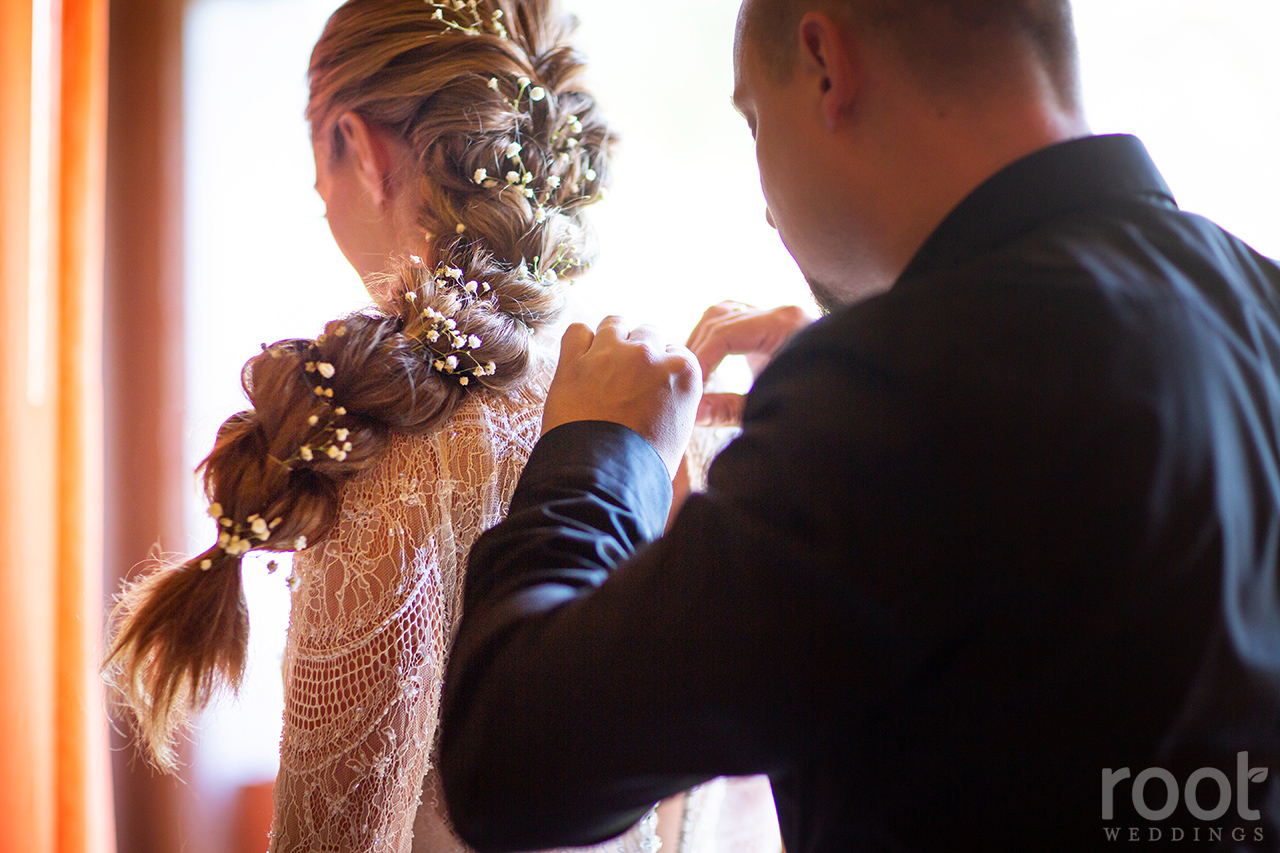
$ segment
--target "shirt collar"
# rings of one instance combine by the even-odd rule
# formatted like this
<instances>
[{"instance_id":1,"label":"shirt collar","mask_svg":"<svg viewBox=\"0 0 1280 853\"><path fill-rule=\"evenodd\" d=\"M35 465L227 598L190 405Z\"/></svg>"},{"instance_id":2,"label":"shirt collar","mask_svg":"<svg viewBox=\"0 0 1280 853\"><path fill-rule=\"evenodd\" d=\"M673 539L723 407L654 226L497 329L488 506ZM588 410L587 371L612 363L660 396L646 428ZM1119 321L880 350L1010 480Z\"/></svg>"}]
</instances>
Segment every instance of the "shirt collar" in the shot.
<instances>
[{"instance_id":1,"label":"shirt collar","mask_svg":"<svg viewBox=\"0 0 1280 853\"><path fill-rule=\"evenodd\" d=\"M1063 214L1113 201L1143 199L1176 208L1173 196L1140 140L1131 135L1089 137L1056 144L1015 162L984 182L958 205L924 243L898 281L916 278L947 268L994 249Z\"/></svg>"}]
</instances>

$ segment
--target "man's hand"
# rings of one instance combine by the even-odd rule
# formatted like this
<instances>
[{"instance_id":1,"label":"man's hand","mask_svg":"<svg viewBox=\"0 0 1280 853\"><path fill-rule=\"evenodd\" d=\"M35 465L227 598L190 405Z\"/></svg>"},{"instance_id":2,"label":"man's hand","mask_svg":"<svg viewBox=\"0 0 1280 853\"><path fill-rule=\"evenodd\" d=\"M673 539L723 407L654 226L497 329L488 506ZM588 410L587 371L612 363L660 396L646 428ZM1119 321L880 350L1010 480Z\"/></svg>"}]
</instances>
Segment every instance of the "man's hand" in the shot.
<instances>
[{"instance_id":1,"label":"man's hand","mask_svg":"<svg viewBox=\"0 0 1280 853\"><path fill-rule=\"evenodd\" d=\"M631 330L619 317L606 317L595 334L582 324L571 325L563 337L559 365L547 397L543 421L543 434L570 421L597 420L617 423L632 429L654 446L674 478L691 433L702 388L697 362L689 349L667 343L653 328L642 326Z\"/></svg>"},{"instance_id":2,"label":"man's hand","mask_svg":"<svg viewBox=\"0 0 1280 853\"><path fill-rule=\"evenodd\" d=\"M797 332L814 322L813 318L801 308L792 306L763 310L741 303L723 302L708 309L691 334L688 344L700 364L704 383L728 355L745 355L754 375L758 376L787 341ZM725 426L740 425L746 398L737 394L705 394L699 406L696 420L699 426Z\"/></svg>"}]
</instances>

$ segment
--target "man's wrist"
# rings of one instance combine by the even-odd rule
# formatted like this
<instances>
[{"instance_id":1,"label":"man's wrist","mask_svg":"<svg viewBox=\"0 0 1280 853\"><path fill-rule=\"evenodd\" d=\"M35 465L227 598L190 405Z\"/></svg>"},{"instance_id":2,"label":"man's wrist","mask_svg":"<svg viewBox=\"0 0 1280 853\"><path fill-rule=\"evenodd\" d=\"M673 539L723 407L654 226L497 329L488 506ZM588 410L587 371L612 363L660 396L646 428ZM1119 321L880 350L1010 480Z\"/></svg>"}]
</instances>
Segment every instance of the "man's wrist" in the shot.
<instances>
[{"instance_id":1,"label":"man's wrist","mask_svg":"<svg viewBox=\"0 0 1280 853\"><path fill-rule=\"evenodd\" d=\"M558 490L567 486L608 492L645 522L645 536L651 540L661 534L672 498L672 486L666 465L655 448L637 432L623 425L607 421L573 421L555 427L544 435L532 452L512 501L512 511L544 501L546 490Z\"/></svg>"}]
</instances>

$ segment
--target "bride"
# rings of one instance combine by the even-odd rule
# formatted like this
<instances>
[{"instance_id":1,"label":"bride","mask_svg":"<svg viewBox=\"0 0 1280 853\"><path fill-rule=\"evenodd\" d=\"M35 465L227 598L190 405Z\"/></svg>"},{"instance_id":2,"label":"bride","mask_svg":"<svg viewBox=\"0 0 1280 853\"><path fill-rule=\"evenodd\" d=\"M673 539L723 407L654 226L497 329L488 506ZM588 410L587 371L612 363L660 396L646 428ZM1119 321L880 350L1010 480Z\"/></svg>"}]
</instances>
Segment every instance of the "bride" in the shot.
<instances>
[{"instance_id":1,"label":"bride","mask_svg":"<svg viewBox=\"0 0 1280 853\"><path fill-rule=\"evenodd\" d=\"M317 339L279 342L246 364L242 381L253 408L228 419L203 467L217 544L181 565L165 566L128 588L118 605L106 672L135 714L137 734L161 766L174 766L173 739L220 686L236 686L244 670L248 625L241 589L241 559L249 550L295 552L292 613L284 665L286 703L271 845L274 851L453 851L463 846L449 831L432 769L443 664L459 613L465 556L477 535L500 519L538 432L566 285L591 263L583 211L600 197L607 176L610 133L578 77L582 62L567 41L568 25L548 0L349 0L332 15L311 57L309 106L319 191L336 244L368 284L376 308L329 324ZM698 835L699 795L674 804L676 848ZM656 850L654 813L603 851Z\"/></svg>"}]
</instances>

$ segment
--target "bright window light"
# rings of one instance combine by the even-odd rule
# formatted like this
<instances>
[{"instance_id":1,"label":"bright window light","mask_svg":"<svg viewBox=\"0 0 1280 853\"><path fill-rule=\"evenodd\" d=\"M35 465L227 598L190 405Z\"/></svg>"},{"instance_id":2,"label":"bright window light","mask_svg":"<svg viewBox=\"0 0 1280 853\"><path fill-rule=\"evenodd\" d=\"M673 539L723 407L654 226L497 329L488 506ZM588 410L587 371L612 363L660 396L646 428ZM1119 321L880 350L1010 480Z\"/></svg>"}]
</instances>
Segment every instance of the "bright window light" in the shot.
<instances>
[{"instance_id":1,"label":"bright window light","mask_svg":"<svg viewBox=\"0 0 1280 853\"><path fill-rule=\"evenodd\" d=\"M307 59L334 0L192 0L186 18L187 461L192 468L211 447L218 424L245 404L238 382L240 365L266 342L316 334L325 321L365 304L362 286L331 242L316 193L307 130L302 120ZM602 249L599 265L576 289L601 312L621 313L683 337L707 305L731 297L765 306L805 300L806 287L766 222L749 132L728 102L732 89L731 45L738 0L687 0L661 8L612 0L563 0L582 20L579 42L591 60L591 82L621 137L612 194L593 214ZM1212 217L1272 257L1280 253L1280 159L1274 155L1280 134L1280 71L1272 42L1280 26L1280 6L1269 0L1076 0L1088 112L1096 131L1134 131L1144 139L1184 208ZM242 700L218 705L204 720L198 766L206 784L230 788L274 777L281 719L280 663L288 611L287 566L269 578L261 561L248 560L245 575L253 628L250 673ZM191 552L204 550L213 531L195 488L188 509Z\"/></svg>"}]
</instances>

